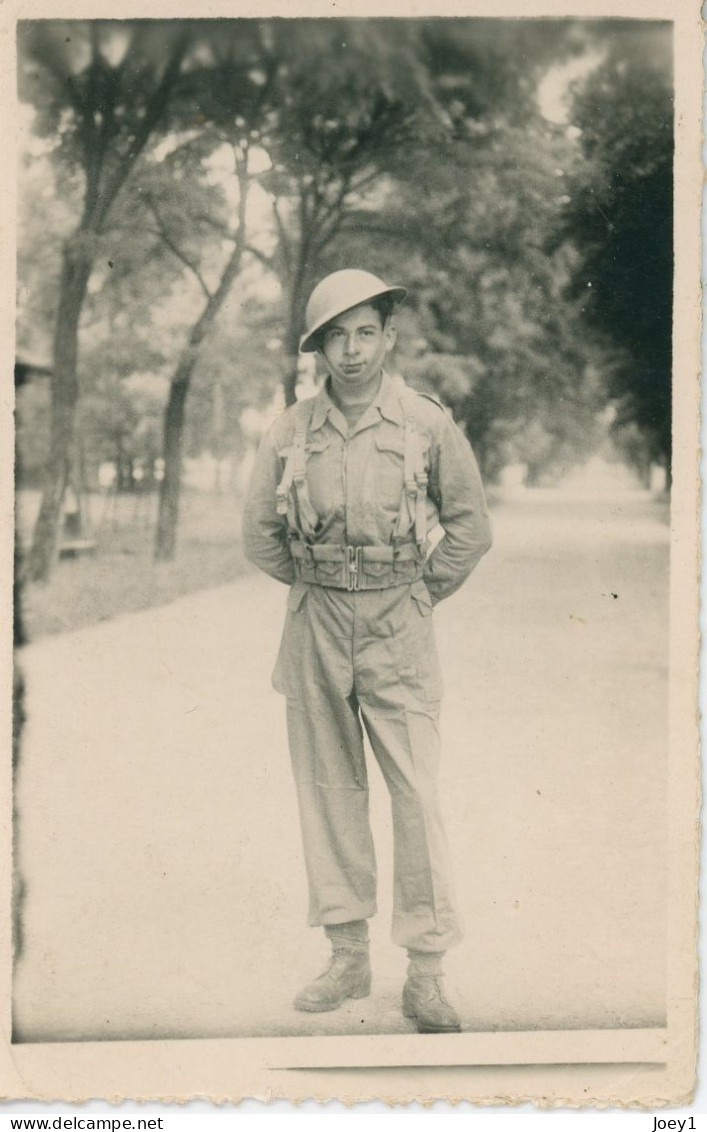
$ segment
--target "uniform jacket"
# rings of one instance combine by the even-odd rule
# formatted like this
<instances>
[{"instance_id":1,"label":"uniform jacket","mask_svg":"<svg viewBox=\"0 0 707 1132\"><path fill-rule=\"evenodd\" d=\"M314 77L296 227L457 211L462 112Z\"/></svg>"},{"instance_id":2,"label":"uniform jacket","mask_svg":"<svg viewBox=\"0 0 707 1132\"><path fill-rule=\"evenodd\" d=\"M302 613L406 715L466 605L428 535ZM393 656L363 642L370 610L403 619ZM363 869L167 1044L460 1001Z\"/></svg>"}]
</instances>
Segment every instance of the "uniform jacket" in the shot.
<instances>
[{"instance_id":1,"label":"uniform jacket","mask_svg":"<svg viewBox=\"0 0 707 1132\"><path fill-rule=\"evenodd\" d=\"M468 442L449 414L437 402L408 388L401 380L384 374L379 392L351 432L325 387L313 398L306 442L306 474L308 493L318 519L315 542L347 546L390 546L404 488L404 443L407 411L414 419L427 475L428 531L439 523L445 535L425 561L423 578L434 604L453 593L464 582L491 544L490 524L478 467ZM246 502L243 530L245 554L256 566L283 583L292 584L296 579L286 517L277 512L276 495L302 403L285 411L264 436L259 447Z\"/></svg>"}]
</instances>

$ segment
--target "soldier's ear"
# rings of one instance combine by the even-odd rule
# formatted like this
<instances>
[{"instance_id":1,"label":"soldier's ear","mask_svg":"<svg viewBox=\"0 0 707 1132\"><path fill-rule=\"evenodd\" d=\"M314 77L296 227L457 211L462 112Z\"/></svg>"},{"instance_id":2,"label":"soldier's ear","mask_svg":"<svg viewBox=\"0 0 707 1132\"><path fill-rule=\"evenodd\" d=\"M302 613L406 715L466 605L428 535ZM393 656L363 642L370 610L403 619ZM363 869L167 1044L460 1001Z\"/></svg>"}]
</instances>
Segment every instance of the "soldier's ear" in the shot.
<instances>
[{"instance_id":1,"label":"soldier's ear","mask_svg":"<svg viewBox=\"0 0 707 1132\"><path fill-rule=\"evenodd\" d=\"M397 338L397 327L393 316L391 315L388 319L385 326L384 331L386 339L386 350L388 351L392 350L395 345Z\"/></svg>"}]
</instances>

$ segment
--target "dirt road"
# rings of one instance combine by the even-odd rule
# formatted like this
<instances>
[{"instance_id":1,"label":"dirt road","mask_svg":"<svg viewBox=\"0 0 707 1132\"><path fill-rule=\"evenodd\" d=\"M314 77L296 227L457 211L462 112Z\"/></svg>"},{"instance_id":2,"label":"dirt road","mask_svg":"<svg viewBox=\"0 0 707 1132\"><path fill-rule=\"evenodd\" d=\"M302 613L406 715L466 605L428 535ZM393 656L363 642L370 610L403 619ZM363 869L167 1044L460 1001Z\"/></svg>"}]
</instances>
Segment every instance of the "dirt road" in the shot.
<instances>
[{"instance_id":1,"label":"dirt road","mask_svg":"<svg viewBox=\"0 0 707 1132\"><path fill-rule=\"evenodd\" d=\"M266 578L253 575L166 606L39 642L23 650L29 710L17 788L19 865L26 883L15 985L15 1036L27 1040L400 1032L411 1029L398 1010L406 957L390 943L391 832L387 797L377 770L372 770L372 817L380 867L380 912L372 924L374 971L373 995L332 1014L307 1016L293 1012L290 1000L302 981L316 974L327 950L321 934L305 925L306 893L296 810L285 739L284 703L268 684L283 617L285 590ZM468 1030L661 1025L664 1011L665 758L666 752L668 531L664 509L648 495L626 493L601 499L532 491L495 509L495 546L466 587L435 612L445 677L443 790L466 939L449 957L449 986Z\"/></svg>"}]
</instances>

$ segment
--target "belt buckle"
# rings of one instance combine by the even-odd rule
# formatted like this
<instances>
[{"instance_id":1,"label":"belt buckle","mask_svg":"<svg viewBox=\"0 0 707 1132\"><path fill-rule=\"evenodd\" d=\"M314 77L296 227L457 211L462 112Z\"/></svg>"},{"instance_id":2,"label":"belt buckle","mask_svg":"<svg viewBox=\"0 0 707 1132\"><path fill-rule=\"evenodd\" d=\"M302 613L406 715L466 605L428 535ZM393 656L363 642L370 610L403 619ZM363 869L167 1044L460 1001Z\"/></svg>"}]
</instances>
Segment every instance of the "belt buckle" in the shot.
<instances>
[{"instance_id":1,"label":"belt buckle","mask_svg":"<svg viewBox=\"0 0 707 1132\"><path fill-rule=\"evenodd\" d=\"M346 549L347 590L350 592L360 590L360 580L362 549L361 547L347 546Z\"/></svg>"}]
</instances>

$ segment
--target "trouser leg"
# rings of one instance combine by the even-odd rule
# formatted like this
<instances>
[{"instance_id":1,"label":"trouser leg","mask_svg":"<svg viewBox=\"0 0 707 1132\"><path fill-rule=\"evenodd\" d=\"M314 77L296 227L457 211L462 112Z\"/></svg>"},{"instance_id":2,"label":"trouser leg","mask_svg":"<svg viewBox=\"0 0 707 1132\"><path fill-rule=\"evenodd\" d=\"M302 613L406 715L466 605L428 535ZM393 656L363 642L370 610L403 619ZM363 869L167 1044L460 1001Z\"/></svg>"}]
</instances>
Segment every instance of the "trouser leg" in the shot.
<instances>
[{"instance_id":1,"label":"trouser leg","mask_svg":"<svg viewBox=\"0 0 707 1132\"><path fill-rule=\"evenodd\" d=\"M361 709L374 752L391 794L394 843L394 901L392 935L396 944L418 952L440 953L456 944L462 936L454 906L447 847L437 789L438 737L435 720L405 709L394 715L385 714L366 705Z\"/></svg>"},{"instance_id":2,"label":"trouser leg","mask_svg":"<svg viewBox=\"0 0 707 1132\"><path fill-rule=\"evenodd\" d=\"M441 951L420 952L412 948L407 948L408 962L407 974L408 978L431 977L438 977L443 975L443 963L445 952Z\"/></svg>"},{"instance_id":3,"label":"trouser leg","mask_svg":"<svg viewBox=\"0 0 707 1132\"><path fill-rule=\"evenodd\" d=\"M351 951L368 953L369 944L369 936L367 920L363 919L349 922L325 925L325 934L331 943L333 951Z\"/></svg>"},{"instance_id":4,"label":"trouser leg","mask_svg":"<svg viewBox=\"0 0 707 1132\"><path fill-rule=\"evenodd\" d=\"M442 953L461 939L462 931L454 905L450 865L437 785L440 748L438 713L441 690L431 618L412 598L409 586L378 597L379 611L371 601L368 626L361 625L360 647L357 651L356 686L366 730L391 795L394 842L394 904L392 936L395 943L419 953Z\"/></svg>"},{"instance_id":5,"label":"trouser leg","mask_svg":"<svg viewBox=\"0 0 707 1132\"><path fill-rule=\"evenodd\" d=\"M310 895L309 921L311 925L343 924L368 918L375 913L376 866L369 820L369 792L358 703L353 689L352 646L354 611L352 595L318 586L293 586L275 676L275 686L286 694L289 743L300 811L303 843Z\"/></svg>"},{"instance_id":6,"label":"trouser leg","mask_svg":"<svg viewBox=\"0 0 707 1132\"><path fill-rule=\"evenodd\" d=\"M287 711L289 740L301 819L302 835L310 898L308 921L310 925L341 924L368 918L376 912L376 864L369 820L369 796L361 727L356 708L350 701L332 702L324 695L315 703L311 694L305 702L289 702Z\"/></svg>"}]
</instances>

